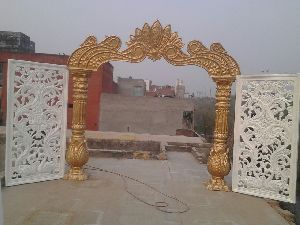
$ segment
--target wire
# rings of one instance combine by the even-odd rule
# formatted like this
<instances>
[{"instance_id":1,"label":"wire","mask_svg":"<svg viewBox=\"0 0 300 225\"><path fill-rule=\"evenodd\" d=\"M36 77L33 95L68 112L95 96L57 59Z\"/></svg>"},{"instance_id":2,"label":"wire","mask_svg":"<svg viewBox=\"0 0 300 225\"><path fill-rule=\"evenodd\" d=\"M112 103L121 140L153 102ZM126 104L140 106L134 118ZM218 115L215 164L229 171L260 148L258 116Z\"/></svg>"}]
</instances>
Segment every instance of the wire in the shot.
<instances>
[{"instance_id":1,"label":"wire","mask_svg":"<svg viewBox=\"0 0 300 225\"><path fill-rule=\"evenodd\" d=\"M89 165L85 165L86 169L113 174L118 176L121 177L124 183L124 187L127 193L129 194L137 200L147 205L154 207L158 210L165 213L184 213L190 210L190 208L187 203L184 202L175 197L162 192L156 188L144 182L126 175L112 171L101 168L96 167ZM170 199L174 200L185 207L183 210L171 210L167 208L170 204L165 201L157 201L153 204L146 201L137 196L133 193L128 190L128 186L126 180L127 179L136 182L145 186L162 195Z\"/></svg>"}]
</instances>

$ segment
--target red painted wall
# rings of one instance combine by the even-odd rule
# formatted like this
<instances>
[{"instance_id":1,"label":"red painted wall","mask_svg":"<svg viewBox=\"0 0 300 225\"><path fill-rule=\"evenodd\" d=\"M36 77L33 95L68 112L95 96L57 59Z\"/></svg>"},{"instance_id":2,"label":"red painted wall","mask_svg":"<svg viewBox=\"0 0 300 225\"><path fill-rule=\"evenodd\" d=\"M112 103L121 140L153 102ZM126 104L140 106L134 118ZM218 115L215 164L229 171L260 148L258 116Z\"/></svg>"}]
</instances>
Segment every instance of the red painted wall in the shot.
<instances>
[{"instance_id":1,"label":"red painted wall","mask_svg":"<svg viewBox=\"0 0 300 225\"><path fill-rule=\"evenodd\" d=\"M100 88L99 99L99 105L95 106L98 110L97 114L98 116L98 121L99 125L98 126L98 130L99 130L101 125L99 122L100 118L100 114L101 110L100 111L101 103L101 93L107 93L116 94L117 92L117 85L113 80L113 66L109 63L105 63L101 68L101 73L102 75L100 81L99 90ZM93 88L90 89L94 90Z\"/></svg>"},{"instance_id":2,"label":"red painted wall","mask_svg":"<svg viewBox=\"0 0 300 225\"><path fill-rule=\"evenodd\" d=\"M116 93L116 85L113 81L113 67L110 63L106 63L98 69L98 71L94 72L89 76L88 87L87 119L87 130L99 130L100 99L102 91L108 93ZM3 113L4 121L6 121L7 95L7 91L6 87L7 81L7 65L8 59L24 60L29 61L62 65L67 65L68 55L61 55L38 53L22 53L0 52L0 61L3 65L3 80L2 97L1 108ZM71 73L69 78L68 99L68 109L67 111L68 115L67 122L68 128L71 128L72 118L72 109L73 105L72 102L72 77Z\"/></svg>"},{"instance_id":3,"label":"red painted wall","mask_svg":"<svg viewBox=\"0 0 300 225\"><path fill-rule=\"evenodd\" d=\"M103 67L102 68L102 73L103 75L102 80L103 86L102 84L103 92L104 93L116 93L114 89L114 84L115 84L113 80L113 76L111 76L113 73L113 66L111 64L107 64L107 66Z\"/></svg>"}]
</instances>

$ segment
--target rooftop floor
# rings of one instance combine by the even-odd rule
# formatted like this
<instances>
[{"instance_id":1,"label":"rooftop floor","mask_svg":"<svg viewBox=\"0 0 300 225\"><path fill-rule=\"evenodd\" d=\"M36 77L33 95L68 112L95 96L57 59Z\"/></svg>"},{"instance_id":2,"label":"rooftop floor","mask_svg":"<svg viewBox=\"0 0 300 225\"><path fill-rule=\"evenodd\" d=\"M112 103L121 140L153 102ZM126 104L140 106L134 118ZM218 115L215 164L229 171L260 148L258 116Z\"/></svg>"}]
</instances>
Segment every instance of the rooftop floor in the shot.
<instances>
[{"instance_id":1,"label":"rooftop floor","mask_svg":"<svg viewBox=\"0 0 300 225\"><path fill-rule=\"evenodd\" d=\"M133 193L136 197L150 204L161 201L169 202L168 210L179 211L184 210L185 206L156 192L149 187L128 179L123 180L119 176L105 172L89 171L89 180L81 182L58 180L2 188L4 207L4 219L6 225L255 225L289 225L264 199L231 192L217 192L207 191L203 183L210 178L205 165L200 165L190 153L176 152L169 152L167 161L105 158L90 158L89 165L115 171L142 181L169 195L175 196L190 207L189 211L182 213L164 213L151 206L136 199L125 190Z\"/></svg>"}]
</instances>

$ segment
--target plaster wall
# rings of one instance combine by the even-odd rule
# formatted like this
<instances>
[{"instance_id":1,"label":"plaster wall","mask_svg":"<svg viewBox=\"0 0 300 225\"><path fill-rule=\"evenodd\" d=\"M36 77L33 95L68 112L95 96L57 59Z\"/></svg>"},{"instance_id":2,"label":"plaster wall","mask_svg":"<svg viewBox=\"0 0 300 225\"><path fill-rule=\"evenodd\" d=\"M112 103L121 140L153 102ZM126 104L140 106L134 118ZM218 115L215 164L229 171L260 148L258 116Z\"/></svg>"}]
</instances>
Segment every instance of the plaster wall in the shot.
<instances>
[{"instance_id":1,"label":"plaster wall","mask_svg":"<svg viewBox=\"0 0 300 225\"><path fill-rule=\"evenodd\" d=\"M139 133L159 134L176 135L176 130L183 128L183 111L194 111L194 103L188 99L166 98L147 97L145 96L139 97L129 96L125 96L117 94L110 94L102 93L101 100L100 119L100 131L128 132Z\"/></svg>"}]
</instances>

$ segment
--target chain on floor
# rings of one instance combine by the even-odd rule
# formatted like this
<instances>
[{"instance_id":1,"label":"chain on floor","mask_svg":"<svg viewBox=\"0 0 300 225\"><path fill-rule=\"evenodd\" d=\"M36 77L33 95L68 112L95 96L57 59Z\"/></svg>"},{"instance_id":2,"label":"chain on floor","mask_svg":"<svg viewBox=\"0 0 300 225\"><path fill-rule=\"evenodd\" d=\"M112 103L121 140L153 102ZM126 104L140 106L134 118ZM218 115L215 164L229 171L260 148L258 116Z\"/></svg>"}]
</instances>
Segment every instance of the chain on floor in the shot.
<instances>
[{"instance_id":1,"label":"chain on floor","mask_svg":"<svg viewBox=\"0 0 300 225\"><path fill-rule=\"evenodd\" d=\"M158 210L165 213L184 213L190 210L188 204L182 201L175 197L162 192L156 188L144 182L126 175L112 171L101 168L96 167L89 165L85 165L86 169L102 172L113 174L118 176L122 178L126 192L139 201L147 205L154 207ZM169 204L165 201L157 201L153 204L146 201L137 196L128 190L126 179L131 180L138 183L143 185L164 196L170 199L172 199L178 203L184 206L184 210L172 210L168 209Z\"/></svg>"}]
</instances>

